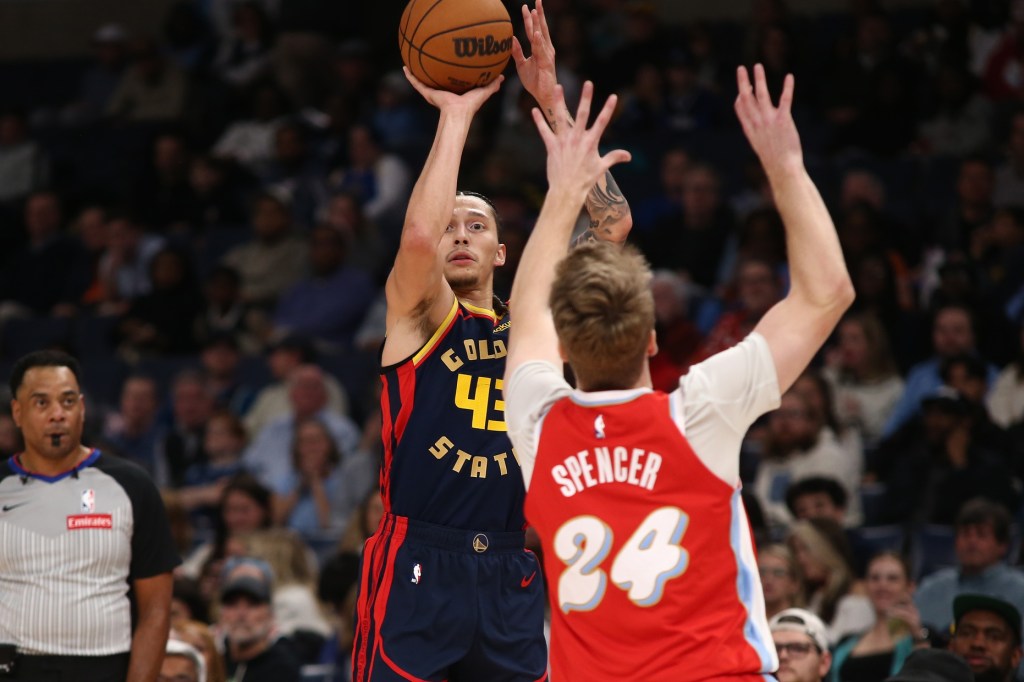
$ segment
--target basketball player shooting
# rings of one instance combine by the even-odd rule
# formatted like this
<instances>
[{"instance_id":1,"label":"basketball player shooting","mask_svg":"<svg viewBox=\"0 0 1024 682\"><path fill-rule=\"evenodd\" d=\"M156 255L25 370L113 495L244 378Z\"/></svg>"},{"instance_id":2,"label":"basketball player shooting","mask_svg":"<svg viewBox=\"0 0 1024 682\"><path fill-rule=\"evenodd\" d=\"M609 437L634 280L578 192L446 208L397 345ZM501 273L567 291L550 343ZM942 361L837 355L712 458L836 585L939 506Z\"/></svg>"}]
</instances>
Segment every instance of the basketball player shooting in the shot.
<instances>
[{"instance_id":1,"label":"basketball player shooting","mask_svg":"<svg viewBox=\"0 0 1024 682\"><path fill-rule=\"evenodd\" d=\"M746 136L763 165L785 226L792 284L787 296L769 311L744 341L692 368L670 395L652 390L647 359L656 351L649 268L636 250L589 243L566 254L573 222L590 184L626 155L620 151L601 157L596 146L613 108L610 101L587 130L592 87L585 85L573 133L555 137L536 110L533 115L548 151L549 190L535 229L526 246L512 289L518 321L511 334L506 370L506 415L527 488L526 513L542 540L552 616L551 675L556 680L679 682L712 678L762 680L779 666L766 619L749 526L740 498L739 447L746 430L759 415L778 406L782 394L814 356L854 297L832 221L803 164L800 141L790 113L794 82L788 75L777 107L771 102L762 66L757 65L752 85L745 68L738 69L736 111ZM568 360L578 380L575 391L563 380L562 359Z\"/></svg>"},{"instance_id":2,"label":"basketball player shooting","mask_svg":"<svg viewBox=\"0 0 1024 682\"><path fill-rule=\"evenodd\" d=\"M386 283L387 331L381 358L384 457L380 482L386 514L363 550L353 657L353 680L378 682L395 680L529 682L547 679L547 650L543 634L544 594L536 557L524 549L523 478L506 430L502 384L510 321L507 307L493 295L493 270L504 263L505 250L499 239L499 221L492 205L483 196L456 192L461 157L473 116L500 87L501 79L461 94L428 87L405 70L411 84L440 113L434 143L411 195L396 261ZM557 115L564 115L564 100L554 74L554 54L542 15L530 13L532 57L516 62L526 88ZM632 223L628 207L608 175L588 189L591 235L624 240ZM574 131L567 121L557 120L552 136L559 137Z\"/></svg>"}]
</instances>

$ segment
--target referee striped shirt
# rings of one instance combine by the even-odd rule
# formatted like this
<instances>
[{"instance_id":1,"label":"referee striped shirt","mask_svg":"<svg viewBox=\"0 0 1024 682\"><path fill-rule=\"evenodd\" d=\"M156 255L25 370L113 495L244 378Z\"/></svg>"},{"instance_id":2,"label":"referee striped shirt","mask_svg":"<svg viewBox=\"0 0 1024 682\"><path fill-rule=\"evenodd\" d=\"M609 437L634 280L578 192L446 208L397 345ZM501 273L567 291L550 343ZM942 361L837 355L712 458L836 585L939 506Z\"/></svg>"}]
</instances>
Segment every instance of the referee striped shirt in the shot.
<instances>
[{"instance_id":1,"label":"referee striped shirt","mask_svg":"<svg viewBox=\"0 0 1024 682\"><path fill-rule=\"evenodd\" d=\"M0 643L14 643L23 654L94 656L124 653L131 649L132 619L129 595L132 581L171 571L179 562L160 495L146 473L134 464L94 451L74 469L53 477L28 473L14 456L0 464Z\"/></svg>"}]
</instances>

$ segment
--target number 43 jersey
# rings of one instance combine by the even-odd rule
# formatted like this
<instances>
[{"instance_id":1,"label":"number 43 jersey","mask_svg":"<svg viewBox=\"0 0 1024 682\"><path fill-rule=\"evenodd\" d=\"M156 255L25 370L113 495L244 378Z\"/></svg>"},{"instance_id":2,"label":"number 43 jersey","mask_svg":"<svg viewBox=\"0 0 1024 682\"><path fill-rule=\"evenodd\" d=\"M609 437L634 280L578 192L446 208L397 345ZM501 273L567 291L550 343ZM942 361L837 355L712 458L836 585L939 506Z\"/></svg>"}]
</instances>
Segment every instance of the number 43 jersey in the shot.
<instances>
[{"instance_id":1,"label":"number 43 jersey","mask_svg":"<svg viewBox=\"0 0 1024 682\"><path fill-rule=\"evenodd\" d=\"M382 368L382 433L384 449L381 478L382 496L387 512L430 523L463 529L494 531L521 531L524 526L523 510L524 486L520 467L507 435L502 385L510 320L507 314L499 319L494 312L455 300L446 319L418 352L401 363Z\"/></svg>"},{"instance_id":2,"label":"number 43 jersey","mask_svg":"<svg viewBox=\"0 0 1024 682\"><path fill-rule=\"evenodd\" d=\"M765 341L759 335L693 369L671 395L646 389L587 393L568 389L558 369L546 363L528 363L516 369L508 391L510 435L520 451L528 486L525 516L541 537L551 612L551 679L558 680L676 682L727 677L756 679L777 669L777 660L768 627L749 525L741 502L738 469L739 444L750 422L778 401L777 381Z\"/></svg>"}]
</instances>

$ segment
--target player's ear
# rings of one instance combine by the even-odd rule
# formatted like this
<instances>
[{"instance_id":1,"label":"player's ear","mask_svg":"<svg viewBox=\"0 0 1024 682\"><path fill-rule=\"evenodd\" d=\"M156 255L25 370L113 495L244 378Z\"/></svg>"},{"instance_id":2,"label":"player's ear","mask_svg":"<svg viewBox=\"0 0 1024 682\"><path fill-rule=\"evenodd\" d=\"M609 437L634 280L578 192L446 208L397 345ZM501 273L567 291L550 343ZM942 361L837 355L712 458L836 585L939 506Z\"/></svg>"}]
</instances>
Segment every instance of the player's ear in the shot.
<instances>
[{"instance_id":1,"label":"player's ear","mask_svg":"<svg viewBox=\"0 0 1024 682\"><path fill-rule=\"evenodd\" d=\"M495 256L494 261L494 266L501 266L505 264L506 258L506 245L499 243Z\"/></svg>"},{"instance_id":2,"label":"player's ear","mask_svg":"<svg viewBox=\"0 0 1024 682\"><path fill-rule=\"evenodd\" d=\"M658 347L655 329L650 331L650 335L647 350L647 357L652 357L658 353Z\"/></svg>"},{"instance_id":3,"label":"player's ear","mask_svg":"<svg viewBox=\"0 0 1024 682\"><path fill-rule=\"evenodd\" d=\"M10 405L13 419L17 427L21 429L21 406L20 402L16 399L11 398Z\"/></svg>"}]
</instances>

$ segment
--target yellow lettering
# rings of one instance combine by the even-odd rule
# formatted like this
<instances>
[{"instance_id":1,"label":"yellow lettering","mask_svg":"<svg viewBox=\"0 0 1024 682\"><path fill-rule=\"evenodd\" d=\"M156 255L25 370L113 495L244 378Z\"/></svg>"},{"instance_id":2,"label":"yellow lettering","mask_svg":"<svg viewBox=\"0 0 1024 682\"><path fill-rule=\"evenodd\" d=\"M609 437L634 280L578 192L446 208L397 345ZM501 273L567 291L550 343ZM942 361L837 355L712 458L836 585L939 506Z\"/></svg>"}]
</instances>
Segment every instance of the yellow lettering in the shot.
<instances>
[{"instance_id":1,"label":"yellow lettering","mask_svg":"<svg viewBox=\"0 0 1024 682\"><path fill-rule=\"evenodd\" d=\"M466 339L464 342L467 358L472 361L477 359L477 350L475 340L471 339Z\"/></svg>"},{"instance_id":2,"label":"yellow lettering","mask_svg":"<svg viewBox=\"0 0 1024 682\"><path fill-rule=\"evenodd\" d=\"M493 456L494 461L498 464L501 476L505 476L507 473L507 464L506 466L507 453L504 452Z\"/></svg>"},{"instance_id":3,"label":"yellow lettering","mask_svg":"<svg viewBox=\"0 0 1024 682\"><path fill-rule=\"evenodd\" d=\"M491 379L487 377L479 377L476 389L470 397L470 388L473 379L471 375L460 374L457 378L455 405L460 408L470 410L472 414L472 427L478 429L485 429L487 425L487 416L489 409Z\"/></svg>"},{"instance_id":4,"label":"yellow lettering","mask_svg":"<svg viewBox=\"0 0 1024 682\"><path fill-rule=\"evenodd\" d=\"M471 477L478 478L486 478L487 464L487 458L482 456L475 456L472 458Z\"/></svg>"},{"instance_id":5,"label":"yellow lettering","mask_svg":"<svg viewBox=\"0 0 1024 682\"><path fill-rule=\"evenodd\" d=\"M511 451L514 458L517 464L517 465L521 467L521 464L515 449L514 446Z\"/></svg>"},{"instance_id":6,"label":"yellow lettering","mask_svg":"<svg viewBox=\"0 0 1024 682\"><path fill-rule=\"evenodd\" d=\"M450 450L453 446L453 442L446 436L441 436L429 450L430 453L438 460L442 459Z\"/></svg>"},{"instance_id":7,"label":"yellow lettering","mask_svg":"<svg viewBox=\"0 0 1024 682\"><path fill-rule=\"evenodd\" d=\"M456 355L454 349L448 349L441 357L443 363L447 366L449 370L454 372L465 364L462 359Z\"/></svg>"},{"instance_id":8,"label":"yellow lettering","mask_svg":"<svg viewBox=\"0 0 1024 682\"><path fill-rule=\"evenodd\" d=\"M498 420L488 420L487 430L504 432L507 431L507 423L502 419ZM505 407L505 404L502 398L496 398L494 402L494 409L503 415ZM495 379L495 387L500 393L503 389L503 379Z\"/></svg>"},{"instance_id":9,"label":"yellow lettering","mask_svg":"<svg viewBox=\"0 0 1024 682\"><path fill-rule=\"evenodd\" d=\"M457 473L460 473L463 466L472 456L460 449L457 452L457 460L453 466L453 470Z\"/></svg>"},{"instance_id":10,"label":"yellow lettering","mask_svg":"<svg viewBox=\"0 0 1024 682\"><path fill-rule=\"evenodd\" d=\"M503 340L498 339L493 342L494 350L493 358L501 358L507 356L507 351Z\"/></svg>"}]
</instances>

